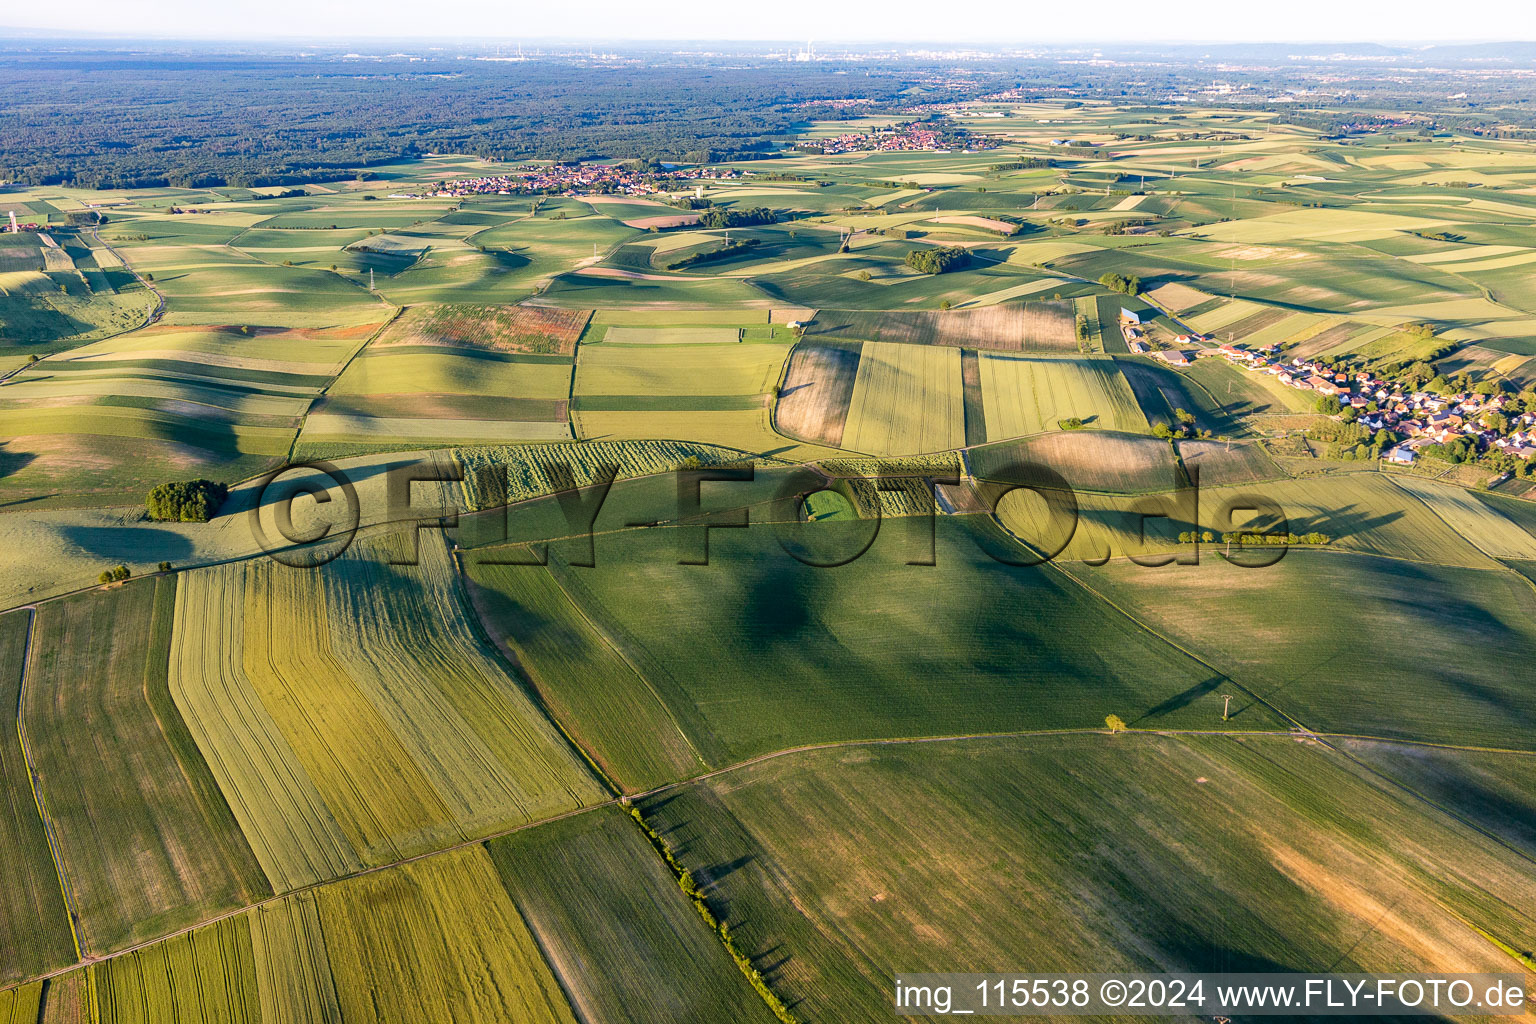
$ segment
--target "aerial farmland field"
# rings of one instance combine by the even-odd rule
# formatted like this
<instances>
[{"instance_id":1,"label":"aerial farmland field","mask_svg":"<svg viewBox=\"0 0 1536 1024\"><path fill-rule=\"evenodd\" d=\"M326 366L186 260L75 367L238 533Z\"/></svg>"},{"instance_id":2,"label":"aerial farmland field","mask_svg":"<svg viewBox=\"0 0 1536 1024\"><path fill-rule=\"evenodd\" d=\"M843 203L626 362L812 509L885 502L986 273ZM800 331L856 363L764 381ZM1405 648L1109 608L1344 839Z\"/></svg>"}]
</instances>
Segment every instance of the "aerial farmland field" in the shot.
<instances>
[{"instance_id":1,"label":"aerial farmland field","mask_svg":"<svg viewBox=\"0 0 1536 1024\"><path fill-rule=\"evenodd\" d=\"M988 441L996 441L1058 429L1063 421L1074 418L1091 427L1132 432L1145 428L1145 421L1134 395L1112 359L1044 358L982 352L979 362Z\"/></svg>"},{"instance_id":2,"label":"aerial farmland field","mask_svg":"<svg viewBox=\"0 0 1536 1024\"><path fill-rule=\"evenodd\" d=\"M1066 9L986 22L990 39L953 50L917 36L934 12L821 10L806 42L706 40L749 15L713 9L700 45L630 39L638 11L596 7L474 14L441 40L438 11L340 4L360 38L275 10L256 17L298 41L165 43L186 33L250 34L249 12L201 11L195 24L95 5L18 14L0 66L0 582L0 1024L878 1021L914 1010L895 979L943 972L1496 973L1528 988L1536 977L1536 691L1536 118L1528 44L1456 41L1446 12L1395 11L1391 28L1447 44L1297 42L1320 22L1255 9L1251 43L1163 44L1160 25L1206 31L1186 2L1159 11L1137 44L1017 45L1009 33L1083 33ZM1479 38L1526 29L1474 3L1454 19ZM883 24L900 44L832 43ZM1241 1008L1207 1006L1187 1019L1249 1019Z\"/></svg>"},{"instance_id":3,"label":"aerial farmland field","mask_svg":"<svg viewBox=\"0 0 1536 1024\"><path fill-rule=\"evenodd\" d=\"M865 342L849 402L842 447L873 454L918 453L956 448L964 444L965 428L961 393L960 354L956 349L883 342Z\"/></svg>"}]
</instances>

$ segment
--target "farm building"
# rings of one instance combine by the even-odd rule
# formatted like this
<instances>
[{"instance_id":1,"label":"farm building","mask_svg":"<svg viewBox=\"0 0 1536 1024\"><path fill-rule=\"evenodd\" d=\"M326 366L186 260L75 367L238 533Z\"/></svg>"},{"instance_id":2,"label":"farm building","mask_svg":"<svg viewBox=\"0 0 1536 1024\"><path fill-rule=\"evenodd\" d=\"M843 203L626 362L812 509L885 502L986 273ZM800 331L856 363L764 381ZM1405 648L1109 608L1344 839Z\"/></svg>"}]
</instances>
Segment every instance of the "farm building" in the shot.
<instances>
[{"instance_id":1,"label":"farm building","mask_svg":"<svg viewBox=\"0 0 1536 1024\"><path fill-rule=\"evenodd\" d=\"M1121 307L1121 317L1124 321L1135 324L1140 324L1142 319L1140 313L1125 307Z\"/></svg>"},{"instance_id":2,"label":"farm building","mask_svg":"<svg viewBox=\"0 0 1536 1024\"><path fill-rule=\"evenodd\" d=\"M1171 365L1178 366L1188 366L1192 364L1188 354L1181 350L1173 349L1157 353L1159 357Z\"/></svg>"}]
</instances>

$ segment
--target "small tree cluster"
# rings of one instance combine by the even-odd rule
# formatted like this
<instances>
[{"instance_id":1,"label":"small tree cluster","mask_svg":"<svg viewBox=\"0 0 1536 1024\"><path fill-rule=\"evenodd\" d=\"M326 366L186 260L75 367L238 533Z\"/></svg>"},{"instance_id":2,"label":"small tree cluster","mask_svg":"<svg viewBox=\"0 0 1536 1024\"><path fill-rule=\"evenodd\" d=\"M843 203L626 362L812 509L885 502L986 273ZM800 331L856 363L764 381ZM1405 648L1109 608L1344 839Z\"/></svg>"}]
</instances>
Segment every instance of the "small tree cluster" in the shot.
<instances>
[{"instance_id":1,"label":"small tree cluster","mask_svg":"<svg viewBox=\"0 0 1536 1024\"><path fill-rule=\"evenodd\" d=\"M936 275L964 265L968 258L968 254L964 248L954 246L917 249L910 251L905 258L905 266L926 274Z\"/></svg>"},{"instance_id":2,"label":"small tree cluster","mask_svg":"<svg viewBox=\"0 0 1536 1024\"><path fill-rule=\"evenodd\" d=\"M699 223L706 228L730 228L774 223L778 218L772 209L761 207L755 207L740 209L725 209L711 207L701 215Z\"/></svg>"},{"instance_id":3,"label":"small tree cluster","mask_svg":"<svg viewBox=\"0 0 1536 1024\"><path fill-rule=\"evenodd\" d=\"M1139 277L1121 275L1117 273L1111 272L1100 276L1099 283L1111 291L1133 296L1139 294L1141 290L1141 281Z\"/></svg>"},{"instance_id":4,"label":"small tree cluster","mask_svg":"<svg viewBox=\"0 0 1536 1024\"><path fill-rule=\"evenodd\" d=\"M98 581L102 584L125 581L131 577L131 572L126 565L121 565L105 570L98 575Z\"/></svg>"},{"instance_id":5,"label":"small tree cluster","mask_svg":"<svg viewBox=\"0 0 1536 1024\"><path fill-rule=\"evenodd\" d=\"M163 521L188 522L206 522L211 519L227 496L228 490L224 484L204 479L158 484L149 494L146 502L148 513L152 519Z\"/></svg>"},{"instance_id":6,"label":"small tree cluster","mask_svg":"<svg viewBox=\"0 0 1536 1024\"><path fill-rule=\"evenodd\" d=\"M1199 542L1210 543L1214 541L1214 534L1209 530L1202 531L1186 531L1178 533L1178 541L1181 543L1194 543Z\"/></svg>"}]
</instances>

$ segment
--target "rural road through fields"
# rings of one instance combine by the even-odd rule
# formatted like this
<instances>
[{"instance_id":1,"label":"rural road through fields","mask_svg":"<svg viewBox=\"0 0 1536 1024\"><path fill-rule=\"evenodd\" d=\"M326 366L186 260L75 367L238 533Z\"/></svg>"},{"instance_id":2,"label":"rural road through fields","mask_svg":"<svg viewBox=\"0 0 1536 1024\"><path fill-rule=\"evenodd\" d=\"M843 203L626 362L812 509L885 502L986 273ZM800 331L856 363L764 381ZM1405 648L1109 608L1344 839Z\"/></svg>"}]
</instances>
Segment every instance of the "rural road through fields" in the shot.
<instances>
[{"instance_id":1,"label":"rural road through fields","mask_svg":"<svg viewBox=\"0 0 1536 1024\"><path fill-rule=\"evenodd\" d=\"M166 298L153 284L142 275L109 244L99 237L99 228L92 227L89 231L94 241L122 263L148 291L156 297L156 304L145 322L132 330L138 330L151 325L158 320L165 310Z\"/></svg>"}]
</instances>

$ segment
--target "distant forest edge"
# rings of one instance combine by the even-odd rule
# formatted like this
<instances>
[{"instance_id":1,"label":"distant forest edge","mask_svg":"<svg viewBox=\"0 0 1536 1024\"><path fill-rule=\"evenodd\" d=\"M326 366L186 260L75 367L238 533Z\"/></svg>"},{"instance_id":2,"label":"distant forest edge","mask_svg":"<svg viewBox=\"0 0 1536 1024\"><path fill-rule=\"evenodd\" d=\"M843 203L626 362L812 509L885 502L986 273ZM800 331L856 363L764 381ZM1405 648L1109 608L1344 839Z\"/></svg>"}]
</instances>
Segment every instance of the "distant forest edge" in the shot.
<instances>
[{"instance_id":1,"label":"distant forest edge","mask_svg":"<svg viewBox=\"0 0 1536 1024\"><path fill-rule=\"evenodd\" d=\"M38 55L0 62L0 179L91 188L258 186L337 180L363 169L436 150L497 159L659 159L691 163L754 157L804 121L838 115L832 99L893 98L914 83L899 77L873 78L805 68L788 77L780 68L585 67L549 62L510 64L456 60L381 63L334 59L189 58L75 54L68 57ZM941 91L938 100L959 98Z\"/></svg>"},{"instance_id":2,"label":"distant forest edge","mask_svg":"<svg viewBox=\"0 0 1536 1024\"><path fill-rule=\"evenodd\" d=\"M1143 102L1164 110L1171 97L1208 86L1211 72L1198 54L1181 63L1139 57L1087 67L1067 57L1001 57L960 62L942 57L785 63L747 54L625 53L612 62L567 55L515 63L444 55L408 59L197 51L163 53L21 42L0 44L0 181L93 188L266 186L337 180L434 150L502 160L638 159L696 163L761 158L810 121L901 110L917 116L951 102L1005 94L1015 100ZM1222 78L1241 87L1223 102L1270 111L1278 120L1328 132L1348 130L1376 116L1395 124L1408 110L1419 125L1522 138L1536 137L1536 102L1520 76L1466 75L1453 65L1487 54L1447 52L1445 66L1426 64L1424 54L1398 57L1419 63L1410 82L1358 65L1299 65L1282 50L1253 54L1250 67L1222 69ZM1498 51L1500 61L1536 64L1535 45ZM1307 107L1269 101L1290 87L1310 87Z\"/></svg>"}]
</instances>

